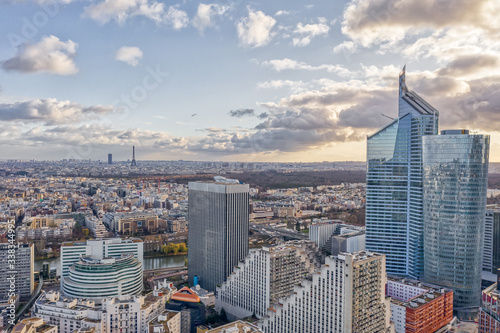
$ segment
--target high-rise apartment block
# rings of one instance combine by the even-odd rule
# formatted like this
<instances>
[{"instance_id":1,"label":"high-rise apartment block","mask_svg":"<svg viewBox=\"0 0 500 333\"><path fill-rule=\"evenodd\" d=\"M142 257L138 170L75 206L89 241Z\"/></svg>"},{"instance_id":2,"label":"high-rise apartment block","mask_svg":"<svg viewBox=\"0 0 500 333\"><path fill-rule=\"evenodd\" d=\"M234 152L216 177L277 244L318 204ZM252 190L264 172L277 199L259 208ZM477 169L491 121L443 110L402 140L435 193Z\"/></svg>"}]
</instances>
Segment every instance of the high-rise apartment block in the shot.
<instances>
[{"instance_id":1,"label":"high-rise apartment block","mask_svg":"<svg viewBox=\"0 0 500 333\"><path fill-rule=\"evenodd\" d=\"M448 324L453 318L453 291L450 289L446 289L426 284L405 278L394 277L389 276L386 290L386 295L391 297L391 320L395 325L395 333L402 333L410 332L415 333L422 333L435 332Z\"/></svg>"},{"instance_id":2,"label":"high-rise apartment block","mask_svg":"<svg viewBox=\"0 0 500 333\"><path fill-rule=\"evenodd\" d=\"M386 254L387 266L387 273L418 278L422 275L423 267L423 212L422 155L422 136L437 134L439 112L414 92L408 90L405 81L405 68L399 78L399 112L397 118L384 127L368 137L367 144L367 176L366 199L366 248L371 251Z\"/></svg>"},{"instance_id":3,"label":"high-rise apartment block","mask_svg":"<svg viewBox=\"0 0 500 333\"><path fill-rule=\"evenodd\" d=\"M68 278L70 267L79 262L81 257L90 257L94 259L102 259L106 257L120 257L124 254L132 253L135 258L139 260L142 265L143 261L143 240L134 238L129 239L111 238L112 239L94 240L89 240L85 242L79 242L63 243L61 247L61 255L60 259L61 271L61 290L63 290L64 282L65 278Z\"/></svg>"},{"instance_id":4,"label":"high-rise apartment block","mask_svg":"<svg viewBox=\"0 0 500 333\"><path fill-rule=\"evenodd\" d=\"M30 298L34 290L34 248L33 244L19 244L1 243L0 248L0 299L9 299L12 292L20 297L21 300L26 300ZM8 279L12 273L15 275L14 283L11 285L12 280ZM14 289L10 287L14 285Z\"/></svg>"},{"instance_id":5,"label":"high-rise apartment block","mask_svg":"<svg viewBox=\"0 0 500 333\"><path fill-rule=\"evenodd\" d=\"M259 323L265 333L281 333L298 332L321 333L327 332L336 333L386 333L391 329L390 316L390 299L385 294L385 287L387 279L385 268L385 255L364 251L349 253L327 257L325 264L314 274L310 280L304 279L299 285L294 287L292 294L276 303L268 311L268 315Z\"/></svg>"},{"instance_id":6,"label":"high-rise apartment block","mask_svg":"<svg viewBox=\"0 0 500 333\"><path fill-rule=\"evenodd\" d=\"M498 274L498 282L493 284L487 288L482 291L481 305L479 315L479 333L500 333L500 290L498 290L498 286L500 286L500 271Z\"/></svg>"},{"instance_id":7,"label":"high-rise apartment block","mask_svg":"<svg viewBox=\"0 0 500 333\"><path fill-rule=\"evenodd\" d=\"M441 135L427 136L423 137L424 225L424 280L429 283L440 285L454 290L454 311L459 318L472 320L480 307L483 240L487 185L490 137L486 135L472 135L466 130L442 131Z\"/></svg>"},{"instance_id":8,"label":"high-rise apartment block","mask_svg":"<svg viewBox=\"0 0 500 333\"><path fill-rule=\"evenodd\" d=\"M219 312L224 309L229 319L239 319L254 315L261 318L267 314L267 309L281 298L285 298L293 291L293 287L301 281L305 276L313 273L315 268L321 264L314 255L314 250L318 251L314 242L295 241L282 245L251 250L248 256L234 268L233 272L221 286L217 288L217 293L215 309Z\"/></svg>"},{"instance_id":9,"label":"high-rise apartment block","mask_svg":"<svg viewBox=\"0 0 500 333\"><path fill-rule=\"evenodd\" d=\"M189 283L193 286L193 279L195 275L199 277L199 283L201 287L210 291L215 291L217 285L222 284L232 271L234 266L248 254L249 210L249 185L221 177L217 177L216 183L189 182L189 227L188 236L189 242L188 261Z\"/></svg>"}]
</instances>

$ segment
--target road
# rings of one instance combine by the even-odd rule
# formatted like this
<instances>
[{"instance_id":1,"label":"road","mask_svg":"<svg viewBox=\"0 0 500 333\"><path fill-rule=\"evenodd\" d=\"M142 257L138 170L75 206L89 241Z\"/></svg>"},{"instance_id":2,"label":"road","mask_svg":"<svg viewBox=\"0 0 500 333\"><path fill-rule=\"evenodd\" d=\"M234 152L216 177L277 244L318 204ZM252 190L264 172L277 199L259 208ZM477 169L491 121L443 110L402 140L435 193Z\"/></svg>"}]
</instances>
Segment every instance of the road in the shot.
<instances>
[{"instance_id":1,"label":"road","mask_svg":"<svg viewBox=\"0 0 500 333\"><path fill-rule=\"evenodd\" d=\"M308 239L308 235L307 234L303 234L295 231L290 231L283 229L265 226L257 225L254 224L250 226L250 230L263 234L266 234L270 236L281 236L286 237L292 239L300 240L304 240Z\"/></svg>"}]
</instances>

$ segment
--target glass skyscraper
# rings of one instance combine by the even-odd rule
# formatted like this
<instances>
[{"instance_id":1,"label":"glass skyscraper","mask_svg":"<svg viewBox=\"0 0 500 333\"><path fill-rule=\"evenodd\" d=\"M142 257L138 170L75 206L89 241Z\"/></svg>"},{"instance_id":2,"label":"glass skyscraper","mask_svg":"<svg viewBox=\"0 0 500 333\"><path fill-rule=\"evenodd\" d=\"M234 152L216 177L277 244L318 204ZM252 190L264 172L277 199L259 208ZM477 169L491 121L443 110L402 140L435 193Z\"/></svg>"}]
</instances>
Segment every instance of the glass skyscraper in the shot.
<instances>
[{"instance_id":1,"label":"glass skyscraper","mask_svg":"<svg viewBox=\"0 0 500 333\"><path fill-rule=\"evenodd\" d=\"M195 275L199 277L199 283L201 287L210 291L215 291L217 285L222 284L232 272L235 265L248 255L249 245L249 184L222 182L215 183L189 182L189 197L188 202L189 218L188 241L188 271L189 283L193 285Z\"/></svg>"},{"instance_id":2,"label":"glass skyscraper","mask_svg":"<svg viewBox=\"0 0 500 333\"><path fill-rule=\"evenodd\" d=\"M414 92L408 90L405 81L405 67L399 77L399 113L397 118L374 134L368 137L367 144L367 177L366 200L366 249L372 251L386 254L387 273L391 274L404 275L419 279L423 273L423 200L422 169L422 136L437 134L439 112Z\"/></svg>"},{"instance_id":3,"label":"glass skyscraper","mask_svg":"<svg viewBox=\"0 0 500 333\"><path fill-rule=\"evenodd\" d=\"M454 289L454 309L457 317L472 320L480 304L481 293L482 237L484 230L490 137L486 135L471 135L465 130L443 131L441 135L423 137L424 196L424 278L426 282L448 287Z\"/></svg>"}]
</instances>

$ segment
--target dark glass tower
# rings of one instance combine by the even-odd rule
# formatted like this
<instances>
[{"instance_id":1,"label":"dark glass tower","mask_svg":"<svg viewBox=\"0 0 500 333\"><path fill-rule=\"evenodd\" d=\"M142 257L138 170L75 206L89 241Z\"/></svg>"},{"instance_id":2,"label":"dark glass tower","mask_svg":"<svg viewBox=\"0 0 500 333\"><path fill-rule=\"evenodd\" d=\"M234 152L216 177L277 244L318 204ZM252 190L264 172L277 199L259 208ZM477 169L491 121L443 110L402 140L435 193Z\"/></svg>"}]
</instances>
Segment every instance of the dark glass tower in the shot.
<instances>
[{"instance_id":1,"label":"dark glass tower","mask_svg":"<svg viewBox=\"0 0 500 333\"><path fill-rule=\"evenodd\" d=\"M200 287L214 292L217 285L222 284L230 274L237 263L248 255L249 207L249 185L245 184L218 182L214 183L189 182L189 196L188 267L189 283L193 285L193 276L198 275Z\"/></svg>"}]
</instances>

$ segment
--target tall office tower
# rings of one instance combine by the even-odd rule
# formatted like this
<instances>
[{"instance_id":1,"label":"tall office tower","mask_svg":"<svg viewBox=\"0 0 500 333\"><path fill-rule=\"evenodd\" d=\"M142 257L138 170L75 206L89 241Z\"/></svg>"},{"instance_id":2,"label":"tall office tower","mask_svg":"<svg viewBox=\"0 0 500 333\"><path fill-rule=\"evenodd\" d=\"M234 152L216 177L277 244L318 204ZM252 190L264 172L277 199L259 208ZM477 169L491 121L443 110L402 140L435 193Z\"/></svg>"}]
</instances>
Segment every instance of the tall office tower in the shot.
<instances>
[{"instance_id":1,"label":"tall office tower","mask_svg":"<svg viewBox=\"0 0 500 333\"><path fill-rule=\"evenodd\" d=\"M483 255L482 268L483 272L482 274L483 284L488 280L487 286L488 286L496 282L496 273L500 266L500 207L493 205L486 206L485 223L485 227L483 239Z\"/></svg>"},{"instance_id":2,"label":"tall office tower","mask_svg":"<svg viewBox=\"0 0 500 333\"><path fill-rule=\"evenodd\" d=\"M238 262L246 257L248 253L249 211L249 185L221 177L216 177L216 183L189 182L189 200L188 207L189 221L188 240L189 244L188 259L188 269L189 283L193 286L193 276L198 275L200 287L214 292L217 285L222 284Z\"/></svg>"},{"instance_id":3,"label":"tall office tower","mask_svg":"<svg viewBox=\"0 0 500 333\"><path fill-rule=\"evenodd\" d=\"M60 260L61 270L61 290L64 290L64 280L69 277L69 271L71 266L80 261L80 257L90 256L95 259L102 259L106 257L119 257L123 254L130 253L143 264L143 240L134 238L129 239L111 238L113 239L95 240L89 240L85 242L79 242L63 243L60 250L61 254Z\"/></svg>"},{"instance_id":4,"label":"tall office tower","mask_svg":"<svg viewBox=\"0 0 500 333\"><path fill-rule=\"evenodd\" d=\"M112 165L110 164L114 163L112 161L112 154L108 154L108 164Z\"/></svg>"},{"instance_id":5,"label":"tall office tower","mask_svg":"<svg viewBox=\"0 0 500 333\"><path fill-rule=\"evenodd\" d=\"M481 291L482 243L485 215L490 137L486 135L472 135L466 130L441 131L441 135L423 137L424 225L424 280L429 283L445 286L454 290L454 309L457 316L463 319L473 319L480 304Z\"/></svg>"},{"instance_id":6,"label":"tall office tower","mask_svg":"<svg viewBox=\"0 0 500 333\"><path fill-rule=\"evenodd\" d=\"M311 275L320 264L311 254L317 249L316 245L312 242L299 241L277 246L251 250L243 262L239 263L226 281L217 289L215 307L219 313L223 308L230 320L239 319L254 315L261 318L267 314L267 309L281 298L287 297L293 291L293 287L301 281L306 274Z\"/></svg>"},{"instance_id":7,"label":"tall office tower","mask_svg":"<svg viewBox=\"0 0 500 333\"><path fill-rule=\"evenodd\" d=\"M325 332L336 333L386 333L390 326L390 298L385 296L385 287L387 280L385 268L385 255L365 251L327 257L324 265L309 279L302 280L301 285L295 286L292 295L282 299L268 310L268 314L259 324L265 333L281 333L298 332L321 333Z\"/></svg>"},{"instance_id":8,"label":"tall office tower","mask_svg":"<svg viewBox=\"0 0 500 333\"><path fill-rule=\"evenodd\" d=\"M422 274L423 266L423 233L422 140L422 136L437 134L438 111L430 105L414 92L409 91L405 83L405 67L399 77L399 113L397 118L367 139L367 176L366 199L366 249L372 251L386 254L387 266L387 272L393 274L413 277L418 279Z\"/></svg>"},{"instance_id":9,"label":"tall office tower","mask_svg":"<svg viewBox=\"0 0 500 333\"><path fill-rule=\"evenodd\" d=\"M13 291L22 300L26 300L30 298L34 290L34 248L33 244L19 244L1 243L0 248L0 299L10 299L9 295L12 291L11 287L13 284L15 290ZM13 273L16 276L14 281L6 278L11 276Z\"/></svg>"}]
</instances>

